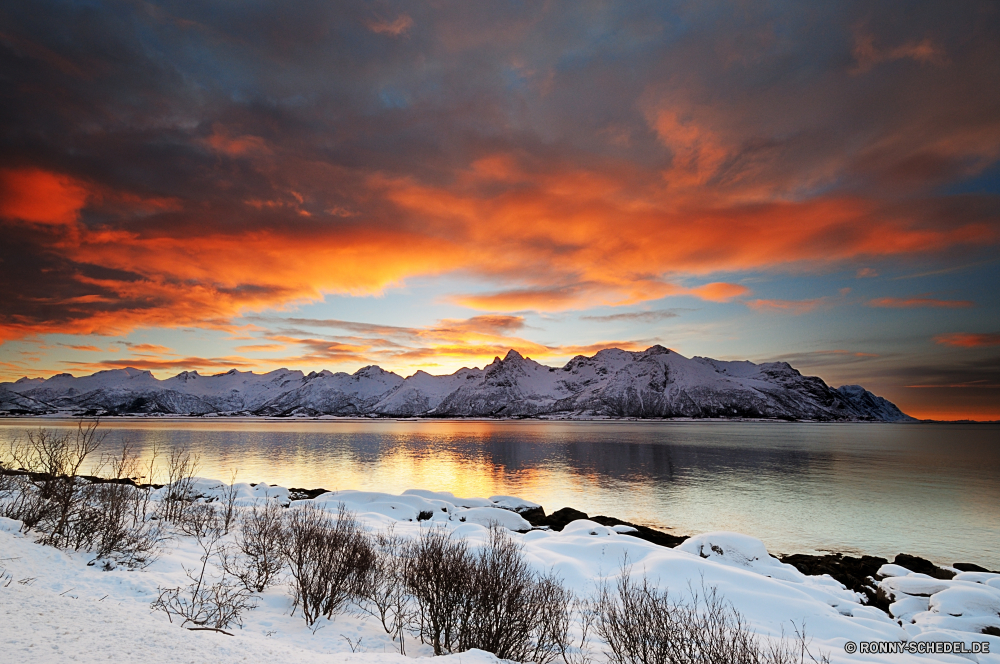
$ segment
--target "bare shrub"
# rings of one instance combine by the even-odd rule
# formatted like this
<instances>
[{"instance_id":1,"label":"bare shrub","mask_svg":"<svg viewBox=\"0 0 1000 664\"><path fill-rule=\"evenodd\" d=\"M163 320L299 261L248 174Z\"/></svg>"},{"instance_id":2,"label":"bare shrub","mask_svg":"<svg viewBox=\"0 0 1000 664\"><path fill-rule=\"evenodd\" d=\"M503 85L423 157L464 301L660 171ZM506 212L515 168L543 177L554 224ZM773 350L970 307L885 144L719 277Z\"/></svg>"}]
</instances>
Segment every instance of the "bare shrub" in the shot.
<instances>
[{"instance_id":1,"label":"bare shrub","mask_svg":"<svg viewBox=\"0 0 1000 664\"><path fill-rule=\"evenodd\" d=\"M171 450L167 460L167 478L166 490L160 505L160 515L164 520L174 523L182 521L188 508L194 502L193 489L194 478L199 462L199 457L183 446Z\"/></svg>"},{"instance_id":2,"label":"bare shrub","mask_svg":"<svg viewBox=\"0 0 1000 664\"><path fill-rule=\"evenodd\" d=\"M521 546L501 526L490 527L486 544L474 558L471 581L465 601L458 645L461 651L476 648L490 652L502 659L548 664L558 656L557 642L566 638L553 632L565 624L559 614L566 609L561 584L552 576L538 577L530 568L522 553Z\"/></svg>"},{"instance_id":3,"label":"bare shrub","mask_svg":"<svg viewBox=\"0 0 1000 664\"><path fill-rule=\"evenodd\" d=\"M574 593L559 583L552 583L552 576L541 579L544 586L539 604L539 620L551 640L553 649L564 664L590 664L592 657L589 647L589 639L595 619L594 603L589 599L576 597ZM573 634L573 626L578 626L579 634Z\"/></svg>"},{"instance_id":4,"label":"bare shrub","mask_svg":"<svg viewBox=\"0 0 1000 664\"><path fill-rule=\"evenodd\" d=\"M50 516L54 506L43 496L42 492L26 473L16 475L6 475L4 485L0 490L0 516L17 520L22 522L22 528L25 532L29 532Z\"/></svg>"},{"instance_id":5,"label":"bare shrub","mask_svg":"<svg viewBox=\"0 0 1000 664\"><path fill-rule=\"evenodd\" d=\"M120 453L104 455L100 466L109 470L111 476L105 481L82 486L83 508L74 526L74 547L95 550L98 559L111 558L130 567L145 565L155 559L159 545L163 538L158 524L147 519L150 487L137 487L133 481L141 476L142 464L130 440L124 437Z\"/></svg>"},{"instance_id":6,"label":"bare shrub","mask_svg":"<svg viewBox=\"0 0 1000 664\"><path fill-rule=\"evenodd\" d=\"M75 433L54 433L44 429L28 432L26 441L18 439L11 443L6 465L20 467L16 475L5 475L5 486L0 488L0 515L21 520L25 531L36 529L41 532L40 542L60 547L96 551L97 559L108 558L105 563L112 567L118 562L134 567L144 565L154 559L161 539L158 527L148 521L149 487L136 487L134 480L140 472L141 464L130 441L124 438L120 452L103 454L93 472L109 471L109 478L81 477L78 472L85 462L102 444L106 437L97 431L99 421L80 422Z\"/></svg>"},{"instance_id":7,"label":"bare shrub","mask_svg":"<svg viewBox=\"0 0 1000 664\"><path fill-rule=\"evenodd\" d=\"M25 522L26 528L36 527L45 533L40 542L55 546L66 546L73 539L72 522L81 506L83 495L80 490L79 471L85 461L101 444L107 434L97 430L100 421L96 420L85 424L81 419L75 433L60 433L42 429L27 432L27 442L10 447L13 462L30 474L32 481L38 489L43 505L32 499L28 501L35 509L29 510L27 515L33 523Z\"/></svg>"},{"instance_id":8,"label":"bare shrub","mask_svg":"<svg viewBox=\"0 0 1000 664\"><path fill-rule=\"evenodd\" d=\"M238 490L236 486L237 469L231 470L231 476L229 484L223 489L221 500L223 528L224 534L228 534L231 526L235 520L236 516L236 499L238 494Z\"/></svg>"},{"instance_id":9,"label":"bare shrub","mask_svg":"<svg viewBox=\"0 0 1000 664\"><path fill-rule=\"evenodd\" d=\"M263 592L274 580L284 565L282 550L284 534L282 523L283 508L274 501L269 501L262 506L255 504L240 520L241 526L236 535L236 545L242 556L226 555L223 559L223 563L228 573L237 578L249 590L255 592Z\"/></svg>"},{"instance_id":10,"label":"bare shrub","mask_svg":"<svg viewBox=\"0 0 1000 664\"><path fill-rule=\"evenodd\" d=\"M185 534L196 538L199 544L208 543L214 546L223 535L223 526L221 516L218 511L212 504L202 503L192 503L185 511L182 520L178 521L176 525L179 530Z\"/></svg>"},{"instance_id":11,"label":"bare shrub","mask_svg":"<svg viewBox=\"0 0 1000 664\"><path fill-rule=\"evenodd\" d=\"M391 524L387 531L376 533L373 538L374 563L362 590L363 601L359 604L361 609L379 620L384 630L396 643L400 654L405 655L405 630L412 620L412 610L409 596L405 583L405 560L402 556L404 547L404 540L395 534Z\"/></svg>"},{"instance_id":12,"label":"bare shrub","mask_svg":"<svg viewBox=\"0 0 1000 664\"><path fill-rule=\"evenodd\" d=\"M460 633L462 616L473 574L473 559L464 540L452 540L446 532L433 528L421 533L420 537L407 543L404 553L406 561L405 576L406 585L419 607L416 629L421 641L432 646L435 656L450 653L457 647Z\"/></svg>"},{"instance_id":13,"label":"bare shrub","mask_svg":"<svg viewBox=\"0 0 1000 664\"><path fill-rule=\"evenodd\" d=\"M518 543L500 526L490 528L486 544L476 554L472 554L464 541L451 539L447 533L432 528L404 546L405 582L418 607L414 627L423 642L431 645L437 655L476 648L488 651L503 659L549 664L564 651L569 655L572 648L568 634L573 596L554 576L539 576L530 569Z\"/></svg>"},{"instance_id":14,"label":"bare shrub","mask_svg":"<svg viewBox=\"0 0 1000 664\"><path fill-rule=\"evenodd\" d=\"M322 615L331 618L334 613L341 612L347 603L360 597L367 577L374 564L375 555L368 538L352 514L342 503L335 521L326 512L310 504L293 510L286 520L283 547L284 556L292 574L293 608L299 608L307 624L311 627Z\"/></svg>"},{"instance_id":15,"label":"bare shrub","mask_svg":"<svg viewBox=\"0 0 1000 664\"><path fill-rule=\"evenodd\" d=\"M212 565L221 573L214 581L210 575L209 562L215 557L222 556L224 561L225 551L218 545L223 533L222 518L212 505L196 504L188 508L178 526L185 533L193 537L202 551L199 567L183 569L191 583L183 587L159 588L159 597L151 604L151 608L164 611L172 622L175 617L181 619L182 624L222 629L234 623L242 625L241 615L256 606L256 601L249 589L228 574L224 565Z\"/></svg>"},{"instance_id":16,"label":"bare shrub","mask_svg":"<svg viewBox=\"0 0 1000 664\"><path fill-rule=\"evenodd\" d=\"M699 591L690 588L691 599L684 601L671 600L666 590L658 590L644 576L641 582L633 582L629 568L624 565L614 590L607 585L601 588L596 604L596 631L609 647L608 658L614 664L700 664L704 662L725 662L729 664L802 664L807 661L817 663L828 661L824 655L817 659L808 651L804 632L797 632L800 642L794 647L778 644L764 647L745 623L743 617L713 589Z\"/></svg>"}]
</instances>

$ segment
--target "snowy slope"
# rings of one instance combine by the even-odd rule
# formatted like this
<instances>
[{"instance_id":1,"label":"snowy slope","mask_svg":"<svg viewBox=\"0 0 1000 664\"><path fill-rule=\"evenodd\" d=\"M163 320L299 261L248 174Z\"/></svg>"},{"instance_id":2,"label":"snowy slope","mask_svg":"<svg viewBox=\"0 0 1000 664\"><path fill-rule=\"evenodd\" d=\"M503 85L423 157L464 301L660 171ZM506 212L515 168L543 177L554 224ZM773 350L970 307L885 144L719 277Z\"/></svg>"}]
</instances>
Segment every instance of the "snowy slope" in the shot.
<instances>
[{"instance_id":1,"label":"snowy slope","mask_svg":"<svg viewBox=\"0 0 1000 664\"><path fill-rule=\"evenodd\" d=\"M577 356L561 368L545 366L512 350L481 369L464 368L448 376L434 376L421 371L405 379L373 365L351 374L323 371L308 374L282 369L263 374L233 370L211 377L188 371L160 382L147 371L129 369L106 371L78 379L64 373L46 380L28 379L0 385L0 410L13 413L86 412L93 414L119 414L123 413L289 415L475 417L737 417L832 421L904 421L910 419L891 403L855 385L832 389L818 377L804 376L786 363L729 362L700 357L687 358L661 346L654 346L640 353L607 348L590 357Z\"/></svg>"}]
</instances>

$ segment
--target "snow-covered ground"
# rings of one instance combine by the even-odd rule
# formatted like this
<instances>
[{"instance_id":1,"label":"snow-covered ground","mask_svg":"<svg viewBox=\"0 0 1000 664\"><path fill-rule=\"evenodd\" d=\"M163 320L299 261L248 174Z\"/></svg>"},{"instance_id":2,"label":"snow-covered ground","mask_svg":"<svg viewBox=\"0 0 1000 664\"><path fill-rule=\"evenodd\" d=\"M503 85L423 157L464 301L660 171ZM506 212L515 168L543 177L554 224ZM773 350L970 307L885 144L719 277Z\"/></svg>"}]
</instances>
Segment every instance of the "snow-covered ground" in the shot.
<instances>
[{"instance_id":1,"label":"snow-covered ground","mask_svg":"<svg viewBox=\"0 0 1000 664\"><path fill-rule=\"evenodd\" d=\"M751 629L765 639L779 638L805 626L813 653L828 654L832 662L975 662L1000 664L1000 638L979 633L986 626L1000 627L1000 574L962 573L945 582L892 565L881 570L883 591L891 600L894 617L862 604L859 596L828 576L810 577L770 556L759 539L734 533L711 533L692 537L676 549L660 547L590 521L575 521L560 532L533 529L516 511L534 504L509 496L463 499L450 494L411 490L401 495L351 491L323 494L310 501L290 501L287 489L239 483L237 503L240 509L273 500L296 510L309 503L335 514L342 504L355 513L363 526L375 533L392 525L397 535L416 538L423 529L439 528L466 539L473 549L485 543L489 524L496 523L514 531L529 564L539 572L551 571L579 596L592 595L599 583L616 578L626 557L635 575L641 574L680 598L692 587L713 587L745 617ZM395 662L432 655L430 647L410 636L404 658L378 621L355 610L320 620L311 630L292 606L287 579L259 594L257 607L243 615L243 625L230 628L234 636L208 631L189 631L150 606L161 588L187 584L183 568L197 566L201 552L194 538L176 533L165 542L159 559L143 569L100 569L86 552L69 552L35 543L36 533L21 533L21 522L0 518L0 662L135 661L180 662ZM989 642L989 655L847 654L846 642L911 641ZM490 653L471 651L447 656L448 661L476 664L497 661ZM226 485L212 480L197 480L196 487L204 496L220 496ZM591 643L597 664L604 661L599 639Z\"/></svg>"}]
</instances>

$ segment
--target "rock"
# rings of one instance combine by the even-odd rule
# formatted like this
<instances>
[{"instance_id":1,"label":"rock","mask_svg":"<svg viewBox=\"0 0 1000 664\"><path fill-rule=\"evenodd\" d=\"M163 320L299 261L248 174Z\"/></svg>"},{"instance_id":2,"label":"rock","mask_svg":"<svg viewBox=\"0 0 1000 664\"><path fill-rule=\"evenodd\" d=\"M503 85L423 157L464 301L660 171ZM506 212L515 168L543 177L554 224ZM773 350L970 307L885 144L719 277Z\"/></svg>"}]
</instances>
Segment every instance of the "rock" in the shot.
<instances>
[{"instance_id":1,"label":"rock","mask_svg":"<svg viewBox=\"0 0 1000 664\"><path fill-rule=\"evenodd\" d=\"M612 527L622 525L634 528L636 532L629 532L623 533L664 547L673 548L677 546L688 538L674 535L643 526L618 519L614 517L602 516L594 516L589 519L604 526Z\"/></svg>"},{"instance_id":2,"label":"rock","mask_svg":"<svg viewBox=\"0 0 1000 664\"><path fill-rule=\"evenodd\" d=\"M959 562L953 564L953 567L963 572L983 572L1000 574L1000 572L994 571L972 563L963 563Z\"/></svg>"},{"instance_id":3,"label":"rock","mask_svg":"<svg viewBox=\"0 0 1000 664\"><path fill-rule=\"evenodd\" d=\"M836 554L816 555L796 554L780 557L781 562L792 565L804 574L812 576L828 574L848 588L865 596L868 604L889 613L890 598L880 595L871 577L875 576L880 567L888 562L885 558L871 556L853 557Z\"/></svg>"},{"instance_id":4,"label":"rock","mask_svg":"<svg viewBox=\"0 0 1000 664\"><path fill-rule=\"evenodd\" d=\"M547 526L553 530L560 531L568 524L579 519L588 519L594 522L610 528L617 526L627 526L635 528L635 532L620 533L665 547L672 548L684 541L687 537L682 537L618 519L612 516L601 516L589 517L587 513L576 510L571 507L565 507L546 516L544 507L533 507L520 513L528 523L537 528Z\"/></svg>"},{"instance_id":5,"label":"rock","mask_svg":"<svg viewBox=\"0 0 1000 664\"><path fill-rule=\"evenodd\" d=\"M909 569L913 572L927 575L937 579L950 580L955 576L955 572L950 571L939 567L927 559L901 553L896 556L893 563Z\"/></svg>"},{"instance_id":6,"label":"rock","mask_svg":"<svg viewBox=\"0 0 1000 664\"><path fill-rule=\"evenodd\" d=\"M290 497L293 501L297 500L314 499L320 495L330 492L327 490L322 488L314 489L292 488L288 490Z\"/></svg>"},{"instance_id":7,"label":"rock","mask_svg":"<svg viewBox=\"0 0 1000 664\"><path fill-rule=\"evenodd\" d=\"M537 512L541 512L541 518L538 517L536 510L531 510L521 513L521 516L535 527L547 526L555 531L562 531L565 526L571 522L580 519L589 519L587 514L569 507L565 507L545 517L544 508L537 508Z\"/></svg>"}]
</instances>

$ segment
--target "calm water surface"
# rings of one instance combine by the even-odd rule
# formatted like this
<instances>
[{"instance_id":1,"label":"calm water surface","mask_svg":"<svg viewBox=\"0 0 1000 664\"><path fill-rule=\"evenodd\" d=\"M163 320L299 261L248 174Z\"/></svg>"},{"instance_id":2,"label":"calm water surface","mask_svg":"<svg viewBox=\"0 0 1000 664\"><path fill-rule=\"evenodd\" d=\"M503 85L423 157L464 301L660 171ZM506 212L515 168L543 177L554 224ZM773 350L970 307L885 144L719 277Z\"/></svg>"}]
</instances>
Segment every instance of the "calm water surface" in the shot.
<instances>
[{"instance_id":1,"label":"calm water surface","mask_svg":"<svg viewBox=\"0 0 1000 664\"><path fill-rule=\"evenodd\" d=\"M923 556L941 563L972 562L1000 570L1000 424L881 424L564 422L396 421L318 421L105 419L100 428L110 431L109 444L126 435L146 454L155 443L165 450L184 445L200 455L200 475L227 479L232 468L243 481L261 481L291 487L376 490L395 493L411 488L451 491L460 496L517 495L542 504L548 512L568 505L592 514L604 514L682 534L729 529L762 538L772 553L836 551L892 556L900 551ZM76 427L72 420L0 419L0 441L9 440L34 427Z\"/></svg>"}]
</instances>

